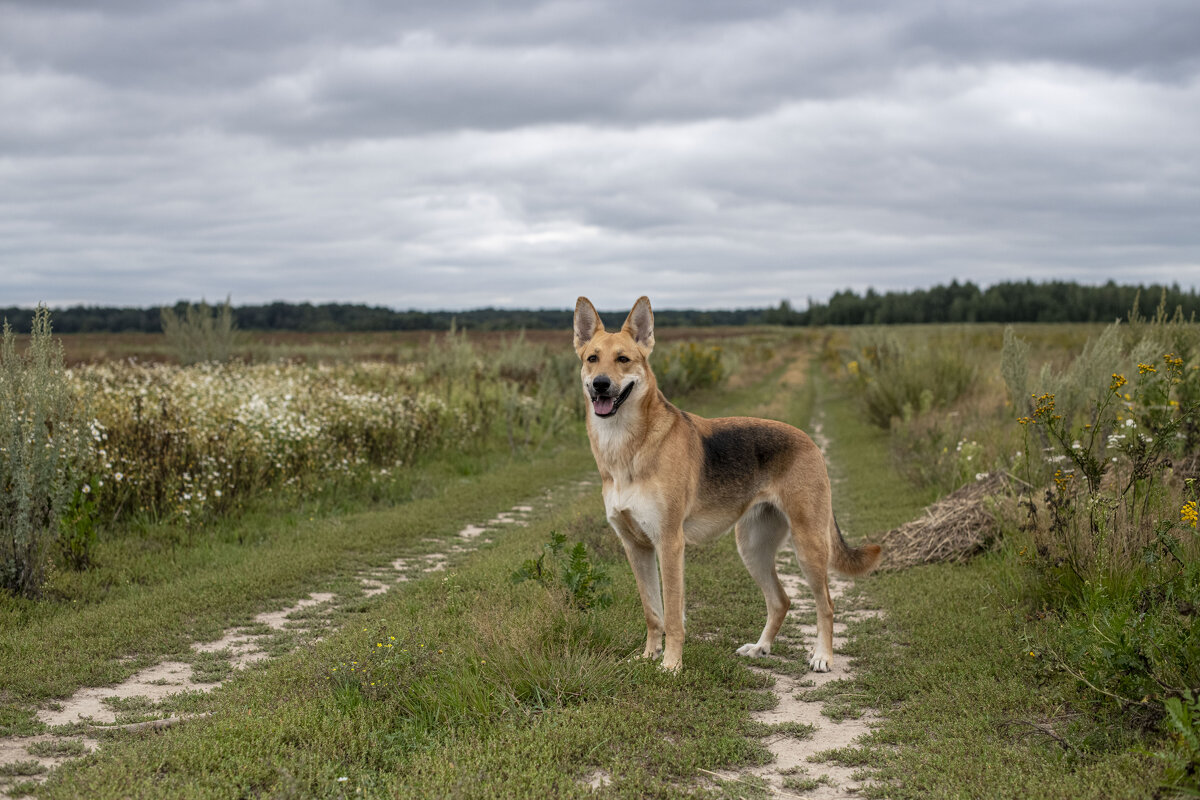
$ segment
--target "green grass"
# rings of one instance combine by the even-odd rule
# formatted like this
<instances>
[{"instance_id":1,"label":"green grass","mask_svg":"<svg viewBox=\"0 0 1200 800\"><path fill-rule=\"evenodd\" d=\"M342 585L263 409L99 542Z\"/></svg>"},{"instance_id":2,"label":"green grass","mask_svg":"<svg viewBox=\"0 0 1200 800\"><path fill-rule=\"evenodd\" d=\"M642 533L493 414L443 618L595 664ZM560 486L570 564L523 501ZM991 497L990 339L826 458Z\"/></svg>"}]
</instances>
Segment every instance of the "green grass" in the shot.
<instances>
[{"instance_id":1,"label":"green grass","mask_svg":"<svg viewBox=\"0 0 1200 800\"><path fill-rule=\"evenodd\" d=\"M891 460L888 433L865 422L853 396L814 373L813 383L818 387L818 398L827 435L831 438L831 452L827 454L833 486L833 503L839 524L849 540L870 540L871 535L891 529L918 516L924 507L937 498L936 490L915 488L898 474Z\"/></svg>"},{"instance_id":2,"label":"green grass","mask_svg":"<svg viewBox=\"0 0 1200 800\"><path fill-rule=\"evenodd\" d=\"M689 567L690 589L697 601L682 678L662 674L653 664L631 659L643 639L641 613L632 578L614 557L598 496L588 494L527 529L514 529L449 574L407 584L388 594L373 610L311 648L285 657L256 674L238 678L214 692L211 717L151 735L121 736L96 755L57 771L40 797L162 796L219 797L264 793L311 797L362 789L368 796L435 796L465 791L475 796L584 796L590 791L580 779L599 768L613 776L607 796L681 796L695 790L698 769L717 770L765 762L770 757L758 739L747 738L749 710L763 706L767 680L746 669L729 644L753 637L761 623L761 599L728 540L705 550ZM540 547L550 529L563 531L613 568L615 604L606 610L579 612L563 594L538 585L498 580ZM741 605L737 626L727 641L714 626L712 594L720 586L721 606ZM341 681L335 676L355 662L357 670L369 665L368 677Z\"/></svg>"},{"instance_id":3,"label":"green grass","mask_svg":"<svg viewBox=\"0 0 1200 800\"><path fill-rule=\"evenodd\" d=\"M29 743L25 748L31 755L48 758L82 757L88 750L82 740L68 739L59 739Z\"/></svg>"},{"instance_id":4,"label":"green grass","mask_svg":"<svg viewBox=\"0 0 1200 800\"><path fill-rule=\"evenodd\" d=\"M100 555L111 566L94 574L98 585L79 590L85 601L32 604L13 602L0 620L0 670L5 676L5 699L20 702L67 696L81 686L101 686L117 682L164 657L187 654L190 642L215 640L227 626L249 623L255 613L302 596L316 586L367 567L387 564L400 548L429 549L422 539L433 536L445 538L469 522L479 521L527 496L539 486L555 484L565 475L584 474L591 456L581 446L563 449L535 462L504 462L482 475L449 479L430 497L403 504L402 513L380 510L326 518L302 511L276 515L252 514L231 523L224 534L175 547L149 536L139 541L149 551L125 564L116 563L117 555L133 549L129 539L114 542L113 553Z\"/></svg>"}]
</instances>

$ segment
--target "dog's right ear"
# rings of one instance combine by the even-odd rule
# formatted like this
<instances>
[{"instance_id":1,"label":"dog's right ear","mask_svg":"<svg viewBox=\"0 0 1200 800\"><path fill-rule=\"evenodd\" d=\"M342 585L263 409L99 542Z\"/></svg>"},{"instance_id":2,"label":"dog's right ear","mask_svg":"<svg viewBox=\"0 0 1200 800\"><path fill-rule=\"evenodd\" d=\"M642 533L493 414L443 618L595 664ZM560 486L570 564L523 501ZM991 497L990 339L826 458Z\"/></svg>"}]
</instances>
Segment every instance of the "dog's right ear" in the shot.
<instances>
[{"instance_id":1,"label":"dog's right ear","mask_svg":"<svg viewBox=\"0 0 1200 800\"><path fill-rule=\"evenodd\" d=\"M585 297L578 297L574 317L574 344L577 351L587 344L596 334L605 331L604 326L591 302Z\"/></svg>"}]
</instances>

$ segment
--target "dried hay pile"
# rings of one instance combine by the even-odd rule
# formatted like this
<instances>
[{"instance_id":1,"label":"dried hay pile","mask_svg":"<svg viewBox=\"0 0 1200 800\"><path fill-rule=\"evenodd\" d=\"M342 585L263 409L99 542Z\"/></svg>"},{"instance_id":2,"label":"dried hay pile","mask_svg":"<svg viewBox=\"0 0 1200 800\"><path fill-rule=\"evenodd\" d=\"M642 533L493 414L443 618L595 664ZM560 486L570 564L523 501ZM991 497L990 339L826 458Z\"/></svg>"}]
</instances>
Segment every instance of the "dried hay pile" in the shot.
<instances>
[{"instance_id":1,"label":"dried hay pile","mask_svg":"<svg viewBox=\"0 0 1200 800\"><path fill-rule=\"evenodd\" d=\"M885 557L882 569L902 569L920 564L940 562L963 562L982 550L993 540L997 528L996 521L987 504L987 499L1005 490L1008 480L1004 474L994 472L973 483L965 486L927 507L921 517L883 534L878 541L883 546Z\"/></svg>"}]
</instances>

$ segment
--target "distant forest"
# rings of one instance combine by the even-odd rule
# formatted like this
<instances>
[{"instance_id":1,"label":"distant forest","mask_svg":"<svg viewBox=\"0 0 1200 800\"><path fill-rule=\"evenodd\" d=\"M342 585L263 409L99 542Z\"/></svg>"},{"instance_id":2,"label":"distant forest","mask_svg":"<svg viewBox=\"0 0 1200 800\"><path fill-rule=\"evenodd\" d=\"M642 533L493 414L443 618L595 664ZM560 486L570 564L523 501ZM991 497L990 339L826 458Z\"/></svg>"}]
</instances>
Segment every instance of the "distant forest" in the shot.
<instances>
[{"instance_id":1,"label":"distant forest","mask_svg":"<svg viewBox=\"0 0 1200 800\"><path fill-rule=\"evenodd\" d=\"M988 322L1101 322L1127 318L1136 301L1141 314L1150 316L1164 300L1169 314L1180 308L1187 319L1200 312L1200 298L1194 289L1184 290L1178 285L1125 286L1109 282L1098 287L1070 282L1005 282L982 289L972 282L955 282L926 289L881 293L869 289L863 296L849 290L835 293L827 303L811 303L806 310L794 310L786 300L776 307L721 310L655 309L655 319L658 326L835 325ZM399 311L381 306L276 302L232 308L237 327L246 330L282 330L307 332L413 330L447 330L452 324L472 330L563 329L571 327L571 309L518 310L489 308L458 311ZM161 332L160 309L87 306L52 309L52 328L59 333L106 332ZM29 332L33 308L0 308L0 314L17 332ZM626 309L601 314L612 319L623 318ZM181 300L174 309L181 314L187 303Z\"/></svg>"}]
</instances>

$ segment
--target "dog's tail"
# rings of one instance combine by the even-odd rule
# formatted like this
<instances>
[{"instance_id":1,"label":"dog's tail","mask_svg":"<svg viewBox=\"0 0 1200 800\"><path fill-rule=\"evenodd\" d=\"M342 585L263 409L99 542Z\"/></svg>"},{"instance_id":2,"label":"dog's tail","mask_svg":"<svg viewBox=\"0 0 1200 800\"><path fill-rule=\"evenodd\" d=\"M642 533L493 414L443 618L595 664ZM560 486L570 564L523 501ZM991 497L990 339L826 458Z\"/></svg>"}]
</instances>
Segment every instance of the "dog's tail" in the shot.
<instances>
[{"instance_id":1,"label":"dog's tail","mask_svg":"<svg viewBox=\"0 0 1200 800\"><path fill-rule=\"evenodd\" d=\"M848 576L859 576L868 573L876 567L881 560L882 548L875 544L869 544L856 548L850 547L846 541L835 518L833 522L836 534L836 540L833 544L832 562L834 567L838 572Z\"/></svg>"}]
</instances>

